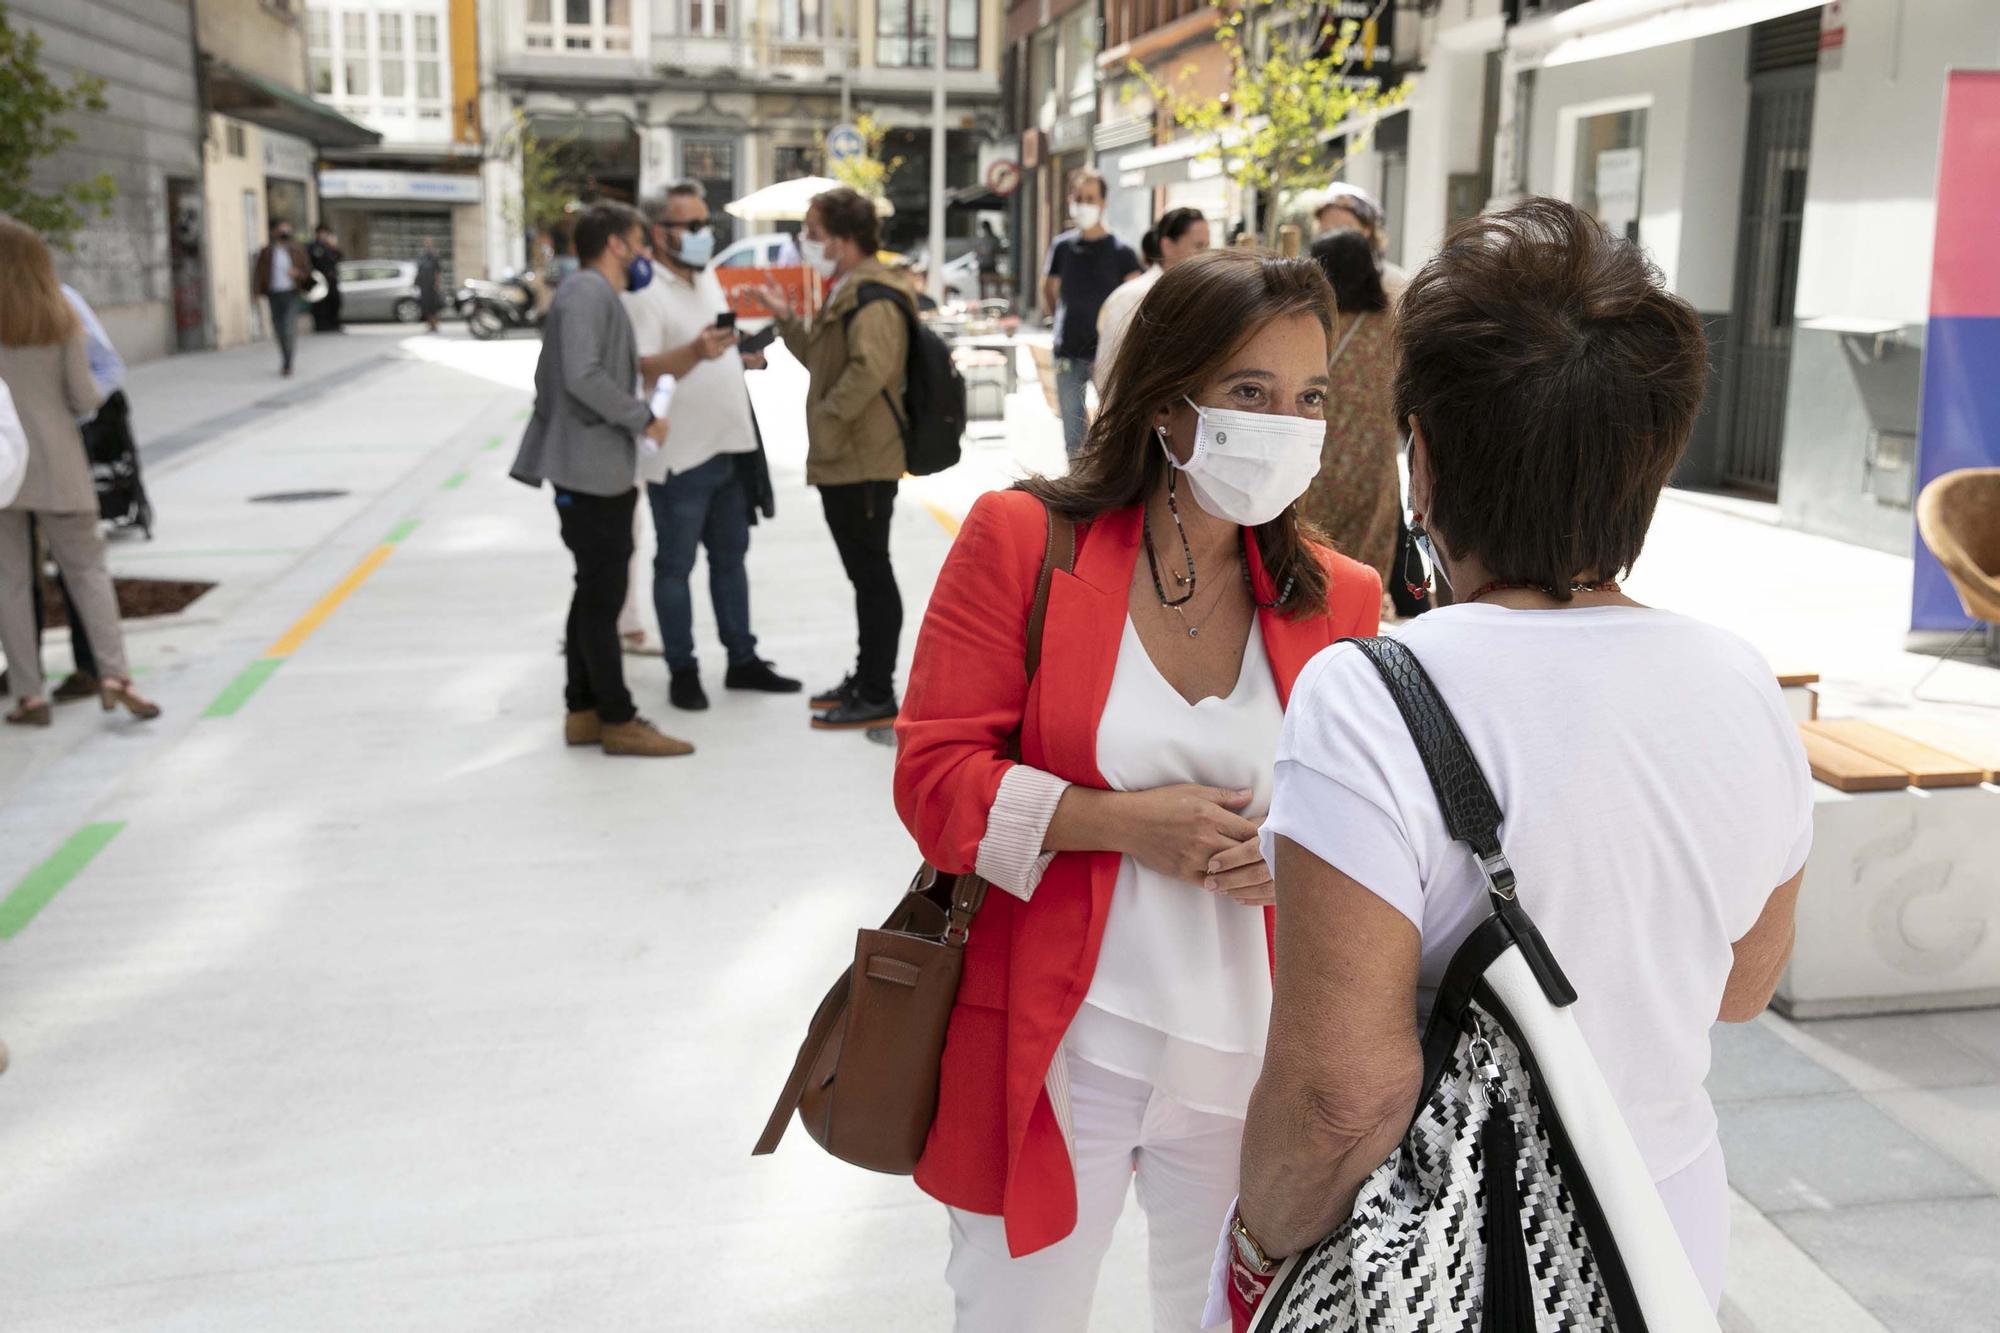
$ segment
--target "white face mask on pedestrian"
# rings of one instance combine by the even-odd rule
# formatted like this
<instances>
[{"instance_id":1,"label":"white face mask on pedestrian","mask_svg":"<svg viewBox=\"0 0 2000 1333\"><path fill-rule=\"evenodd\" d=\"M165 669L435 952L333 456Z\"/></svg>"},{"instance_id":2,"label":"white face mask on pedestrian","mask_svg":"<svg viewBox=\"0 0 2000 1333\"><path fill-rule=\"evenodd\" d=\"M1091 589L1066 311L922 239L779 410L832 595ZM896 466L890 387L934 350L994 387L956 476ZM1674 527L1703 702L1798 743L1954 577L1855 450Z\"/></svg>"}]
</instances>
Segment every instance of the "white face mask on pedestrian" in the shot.
<instances>
[{"instance_id":1,"label":"white face mask on pedestrian","mask_svg":"<svg viewBox=\"0 0 2000 1333\"><path fill-rule=\"evenodd\" d=\"M1194 445L1185 463L1174 459L1162 427L1159 434L1170 463L1184 474L1199 505L1214 517L1246 527L1256 527L1275 519L1304 494L1319 471L1327 423L1320 418L1203 407L1187 398L1198 419Z\"/></svg>"},{"instance_id":2,"label":"white face mask on pedestrian","mask_svg":"<svg viewBox=\"0 0 2000 1333\"><path fill-rule=\"evenodd\" d=\"M1072 202L1069 207L1070 215L1080 229L1089 230L1094 228L1101 222L1103 214L1103 206L1093 203L1080 203Z\"/></svg>"},{"instance_id":3,"label":"white face mask on pedestrian","mask_svg":"<svg viewBox=\"0 0 2000 1333\"><path fill-rule=\"evenodd\" d=\"M822 278L832 277L837 266L836 262L827 252L826 242L801 235L799 246L802 259L805 264Z\"/></svg>"}]
</instances>

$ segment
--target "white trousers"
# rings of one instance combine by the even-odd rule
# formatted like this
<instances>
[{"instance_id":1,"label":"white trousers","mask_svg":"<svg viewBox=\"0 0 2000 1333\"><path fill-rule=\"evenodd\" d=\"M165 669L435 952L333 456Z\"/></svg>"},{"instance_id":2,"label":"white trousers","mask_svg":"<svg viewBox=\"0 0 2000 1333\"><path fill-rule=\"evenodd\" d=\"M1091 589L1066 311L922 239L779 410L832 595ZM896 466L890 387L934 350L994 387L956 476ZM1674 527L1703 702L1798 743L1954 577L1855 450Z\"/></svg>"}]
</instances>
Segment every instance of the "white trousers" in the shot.
<instances>
[{"instance_id":1,"label":"white trousers","mask_svg":"<svg viewBox=\"0 0 2000 1333\"><path fill-rule=\"evenodd\" d=\"M950 1209L951 1252L946 1275L955 1295L956 1333L1084 1333L1100 1268L1129 1189L1135 1181L1149 1236L1148 1258L1154 1333L1199 1333L1217 1237L1237 1192L1243 1121L1186 1107L1161 1095L1149 1084L1116 1074L1065 1054L1069 1068L1078 1216L1075 1231L1056 1244L1018 1259L1009 1256L1002 1218Z\"/></svg>"}]
</instances>

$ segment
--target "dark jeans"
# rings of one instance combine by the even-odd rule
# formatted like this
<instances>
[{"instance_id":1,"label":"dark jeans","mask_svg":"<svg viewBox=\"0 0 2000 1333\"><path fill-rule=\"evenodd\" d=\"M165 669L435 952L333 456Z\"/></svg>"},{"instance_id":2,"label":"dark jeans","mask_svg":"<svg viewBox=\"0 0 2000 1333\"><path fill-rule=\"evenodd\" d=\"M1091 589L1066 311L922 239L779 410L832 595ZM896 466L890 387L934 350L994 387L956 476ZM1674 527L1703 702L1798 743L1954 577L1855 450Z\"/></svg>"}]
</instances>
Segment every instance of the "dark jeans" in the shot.
<instances>
[{"instance_id":1,"label":"dark jeans","mask_svg":"<svg viewBox=\"0 0 2000 1333\"><path fill-rule=\"evenodd\" d=\"M732 666L755 660L756 640L750 629L749 585L745 563L750 537L750 502L740 480L735 456L720 455L694 468L647 487L657 539L652 590L668 667L676 672L698 667L693 631L693 608L690 583L698 545L706 550L711 598L719 634Z\"/></svg>"},{"instance_id":2,"label":"dark jeans","mask_svg":"<svg viewBox=\"0 0 2000 1333\"><path fill-rule=\"evenodd\" d=\"M312 306L314 332L337 332L341 330L341 318L342 298L338 287L329 285L327 295Z\"/></svg>"},{"instance_id":3,"label":"dark jeans","mask_svg":"<svg viewBox=\"0 0 2000 1333\"><path fill-rule=\"evenodd\" d=\"M892 481L820 486L825 516L848 577L854 588L860 647L855 672L859 694L872 703L894 698L894 680L903 616L902 604L890 558L889 539L898 483Z\"/></svg>"},{"instance_id":4,"label":"dark jeans","mask_svg":"<svg viewBox=\"0 0 2000 1333\"><path fill-rule=\"evenodd\" d=\"M632 528L637 498L636 488L614 497L600 497L556 488L555 500L563 541L575 559L575 585L566 627L567 705L571 712L596 711L604 724L630 721L637 713L623 677L622 650L616 624L626 594L633 546Z\"/></svg>"},{"instance_id":5,"label":"dark jeans","mask_svg":"<svg viewBox=\"0 0 2000 1333\"><path fill-rule=\"evenodd\" d=\"M280 348L283 368L290 371L293 364L297 335L297 309L299 294L296 290L282 292L270 292L267 298L271 315L274 335Z\"/></svg>"}]
</instances>

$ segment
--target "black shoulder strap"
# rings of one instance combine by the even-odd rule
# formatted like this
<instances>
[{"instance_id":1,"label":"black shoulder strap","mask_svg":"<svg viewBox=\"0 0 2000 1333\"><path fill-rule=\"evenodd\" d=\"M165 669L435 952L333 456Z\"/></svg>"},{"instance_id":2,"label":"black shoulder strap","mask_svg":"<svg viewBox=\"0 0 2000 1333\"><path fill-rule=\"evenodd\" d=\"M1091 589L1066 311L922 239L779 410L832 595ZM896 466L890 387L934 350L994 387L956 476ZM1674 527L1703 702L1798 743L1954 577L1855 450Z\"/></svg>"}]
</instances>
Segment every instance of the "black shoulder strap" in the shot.
<instances>
[{"instance_id":1,"label":"black shoulder strap","mask_svg":"<svg viewBox=\"0 0 2000 1333\"><path fill-rule=\"evenodd\" d=\"M888 284L877 282L863 282L857 289L856 305L842 316L843 329L848 327L864 307L877 301L888 300L896 304L907 319L914 318L914 311L898 289Z\"/></svg>"},{"instance_id":2,"label":"black shoulder strap","mask_svg":"<svg viewBox=\"0 0 2000 1333\"><path fill-rule=\"evenodd\" d=\"M1396 639L1350 637L1340 641L1355 645L1375 667L1396 704L1422 760L1451 838L1469 844L1485 878L1494 914L1523 953L1551 1002L1559 1006L1575 1002L1575 993L1535 927L1517 901L1515 875L1501 847L1498 831L1503 816L1498 802L1458 724L1415 654Z\"/></svg>"}]
</instances>

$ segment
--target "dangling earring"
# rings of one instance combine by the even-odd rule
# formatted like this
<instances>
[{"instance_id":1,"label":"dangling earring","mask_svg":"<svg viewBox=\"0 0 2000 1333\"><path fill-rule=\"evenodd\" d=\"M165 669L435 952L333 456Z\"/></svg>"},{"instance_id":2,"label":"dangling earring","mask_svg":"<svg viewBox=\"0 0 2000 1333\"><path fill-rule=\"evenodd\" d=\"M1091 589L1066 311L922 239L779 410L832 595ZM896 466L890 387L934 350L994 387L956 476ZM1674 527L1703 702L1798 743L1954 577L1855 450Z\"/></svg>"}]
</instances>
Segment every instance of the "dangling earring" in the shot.
<instances>
[{"instance_id":1,"label":"dangling earring","mask_svg":"<svg viewBox=\"0 0 2000 1333\"><path fill-rule=\"evenodd\" d=\"M1408 583L1412 596L1432 597L1432 576L1442 583L1447 594L1451 591L1451 584L1437 555L1435 545L1423 525L1423 516L1421 512L1412 512L1409 524L1412 546L1421 559L1425 575L1420 592L1417 585Z\"/></svg>"},{"instance_id":2,"label":"dangling earring","mask_svg":"<svg viewBox=\"0 0 2000 1333\"><path fill-rule=\"evenodd\" d=\"M1401 573L1411 600L1429 600L1432 590L1431 572L1423 554L1428 542L1428 536L1423 529L1421 512L1413 511L1408 521L1410 539L1403 552L1403 568Z\"/></svg>"}]
</instances>

